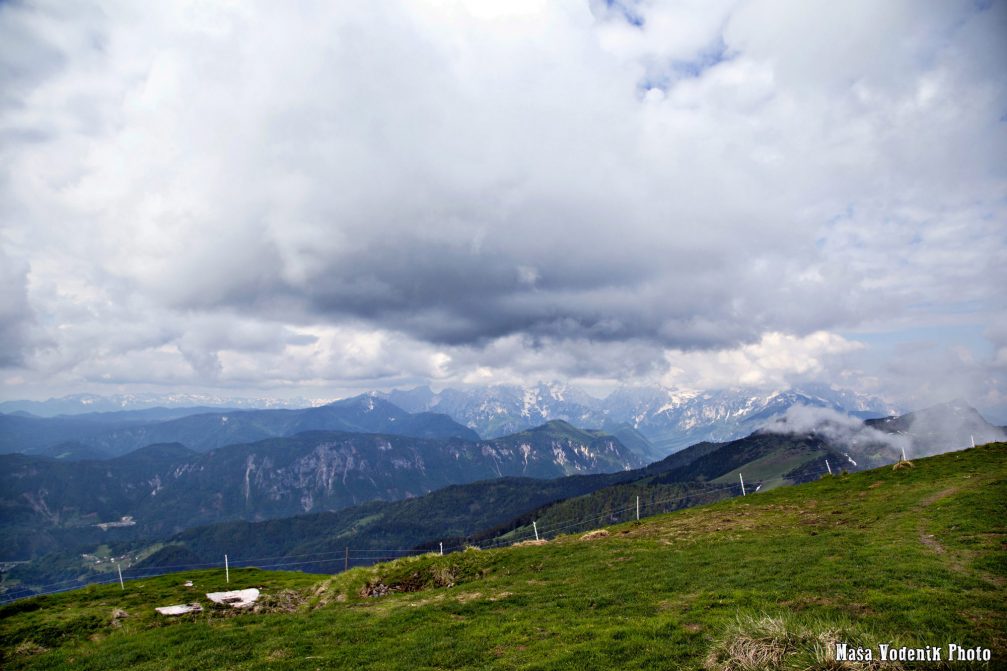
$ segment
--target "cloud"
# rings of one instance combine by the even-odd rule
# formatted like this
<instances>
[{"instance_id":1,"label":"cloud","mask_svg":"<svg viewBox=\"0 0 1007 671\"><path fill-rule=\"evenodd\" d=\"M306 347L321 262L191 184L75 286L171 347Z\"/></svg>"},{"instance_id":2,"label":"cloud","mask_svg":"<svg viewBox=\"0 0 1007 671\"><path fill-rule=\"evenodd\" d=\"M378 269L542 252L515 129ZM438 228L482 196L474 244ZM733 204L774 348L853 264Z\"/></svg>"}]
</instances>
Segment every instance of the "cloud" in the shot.
<instances>
[{"instance_id":1,"label":"cloud","mask_svg":"<svg viewBox=\"0 0 1007 671\"><path fill-rule=\"evenodd\" d=\"M991 362L989 358L976 356L970 348L960 345L946 345L931 341L917 341L899 345L880 368L888 389L903 400L907 407L920 408L957 398L967 399L992 420L1002 422L1007 416L1003 412L1007 405L1007 383L1002 370L997 368L995 359Z\"/></svg>"},{"instance_id":2,"label":"cloud","mask_svg":"<svg viewBox=\"0 0 1007 671\"><path fill-rule=\"evenodd\" d=\"M6 49L0 108L0 193L7 257L30 273L20 285L48 346L31 350L21 334L11 343L23 355L5 362L39 385L135 378L129 371L146 355L160 361L148 371L164 384L238 385L359 384L408 380L572 376L618 383L630 376L696 385L736 380L765 385L852 371L857 345L839 334L856 328L889 329L961 315L982 323L1003 312L1006 126L1004 4L843 3L829 6L787 2L609 3L569 2L416 2L327 5L157 3L139 12L129 3L0 5L0 34L16 35L19 48Z\"/></svg>"},{"instance_id":3,"label":"cloud","mask_svg":"<svg viewBox=\"0 0 1007 671\"><path fill-rule=\"evenodd\" d=\"M878 430L855 417L848 416L832 409L803 406L791 406L784 414L774 417L763 426L762 430L772 433L801 436L811 434L825 439L830 445L844 451L862 466L876 466L878 457L889 462L905 457L918 458L968 448L973 440L977 445L1005 439L1007 432L990 424L966 404L952 402L913 413L908 424L895 433Z\"/></svg>"},{"instance_id":4,"label":"cloud","mask_svg":"<svg viewBox=\"0 0 1007 671\"><path fill-rule=\"evenodd\" d=\"M913 456L920 457L969 448L972 444L980 445L992 442L1003 442L1007 437L1007 431L991 425L982 417L961 404L953 403L947 412L915 412L908 429L913 438Z\"/></svg>"},{"instance_id":5,"label":"cloud","mask_svg":"<svg viewBox=\"0 0 1007 671\"><path fill-rule=\"evenodd\" d=\"M775 417L761 429L766 432L788 435L816 435L822 438L833 447L848 452L847 457L862 460L865 454L875 455L879 447L887 461L897 460L904 455L913 455L913 440L910 436L883 432L867 425L863 421L828 408L819 408L797 405L789 407L783 415Z\"/></svg>"},{"instance_id":6,"label":"cloud","mask_svg":"<svg viewBox=\"0 0 1007 671\"><path fill-rule=\"evenodd\" d=\"M863 344L848 340L836 334L820 331L801 338L781 333L767 333L756 343L735 348L697 353L669 349L665 354L669 369L662 382L667 386L698 389L736 387L768 387L787 388L805 381L826 377L834 379L838 378L845 355L863 350Z\"/></svg>"},{"instance_id":7,"label":"cloud","mask_svg":"<svg viewBox=\"0 0 1007 671\"><path fill-rule=\"evenodd\" d=\"M34 316L28 301L27 288L27 267L12 260L0 248L0 367L12 367L22 363L30 347L30 330L34 322Z\"/></svg>"}]
</instances>

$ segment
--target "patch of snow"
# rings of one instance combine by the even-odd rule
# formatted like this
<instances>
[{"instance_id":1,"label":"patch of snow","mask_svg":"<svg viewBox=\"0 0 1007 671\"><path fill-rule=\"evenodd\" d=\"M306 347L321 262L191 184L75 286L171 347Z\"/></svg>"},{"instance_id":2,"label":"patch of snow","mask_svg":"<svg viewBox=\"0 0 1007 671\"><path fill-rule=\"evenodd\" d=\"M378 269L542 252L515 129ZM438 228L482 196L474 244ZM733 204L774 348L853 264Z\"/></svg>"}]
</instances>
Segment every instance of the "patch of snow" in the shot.
<instances>
[{"instance_id":1,"label":"patch of snow","mask_svg":"<svg viewBox=\"0 0 1007 671\"><path fill-rule=\"evenodd\" d=\"M531 410L536 406L538 399L539 401L537 390L530 388L523 389L523 401L522 416L529 417L531 416Z\"/></svg>"},{"instance_id":2,"label":"patch of snow","mask_svg":"<svg viewBox=\"0 0 1007 671\"><path fill-rule=\"evenodd\" d=\"M234 608L247 608L252 606L256 602L260 595L260 591L256 588L221 592L207 593L206 597L215 603L229 605Z\"/></svg>"}]
</instances>

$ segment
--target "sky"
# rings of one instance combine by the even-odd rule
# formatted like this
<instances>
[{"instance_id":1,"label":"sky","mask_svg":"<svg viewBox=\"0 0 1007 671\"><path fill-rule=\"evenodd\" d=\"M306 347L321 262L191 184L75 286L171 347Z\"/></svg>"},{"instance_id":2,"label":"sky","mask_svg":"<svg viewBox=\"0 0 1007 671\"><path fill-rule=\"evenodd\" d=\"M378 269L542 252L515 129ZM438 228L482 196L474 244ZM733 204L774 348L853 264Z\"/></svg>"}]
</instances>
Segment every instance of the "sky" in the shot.
<instances>
[{"instance_id":1,"label":"sky","mask_svg":"<svg viewBox=\"0 0 1007 671\"><path fill-rule=\"evenodd\" d=\"M0 3L0 377L4 399L137 391L212 391L231 395L337 397L363 390L562 380L600 391L623 385L661 385L675 389L779 388L817 382L877 395L908 408L961 396L1007 421L1007 2L888 0L813 1L381 0L374 2L7 2Z\"/></svg>"}]
</instances>

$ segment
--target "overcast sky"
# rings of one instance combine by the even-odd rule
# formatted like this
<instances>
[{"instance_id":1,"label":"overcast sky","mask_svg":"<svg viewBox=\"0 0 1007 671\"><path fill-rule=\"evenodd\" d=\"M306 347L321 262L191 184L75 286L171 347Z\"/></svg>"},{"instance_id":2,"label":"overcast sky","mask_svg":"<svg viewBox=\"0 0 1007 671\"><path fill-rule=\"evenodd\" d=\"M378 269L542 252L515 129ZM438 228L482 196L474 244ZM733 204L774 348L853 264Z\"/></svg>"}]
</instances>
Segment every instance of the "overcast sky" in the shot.
<instances>
[{"instance_id":1,"label":"overcast sky","mask_svg":"<svg viewBox=\"0 0 1007 671\"><path fill-rule=\"evenodd\" d=\"M827 1L381 0L374 2L54 2L0 3L0 374L5 398L38 398L76 392L215 390L226 394L324 397L395 386L568 380L600 391L621 384L660 384L678 388L781 387L815 381L877 394L907 406L959 396L1007 415L1007 3L983 1Z\"/></svg>"}]
</instances>

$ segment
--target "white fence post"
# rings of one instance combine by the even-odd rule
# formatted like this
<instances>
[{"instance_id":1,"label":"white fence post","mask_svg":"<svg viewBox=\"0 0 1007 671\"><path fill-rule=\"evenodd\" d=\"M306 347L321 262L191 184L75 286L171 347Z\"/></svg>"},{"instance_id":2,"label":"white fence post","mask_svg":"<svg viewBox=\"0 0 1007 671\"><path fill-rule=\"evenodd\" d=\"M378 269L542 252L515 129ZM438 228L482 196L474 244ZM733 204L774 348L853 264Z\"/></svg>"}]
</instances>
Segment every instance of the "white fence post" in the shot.
<instances>
[{"instance_id":1,"label":"white fence post","mask_svg":"<svg viewBox=\"0 0 1007 671\"><path fill-rule=\"evenodd\" d=\"M537 529L537 522L533 520L533 527L536 541L539 541L539 535Z\"/></svg>"},{"instance_id":2,"label":"white fence post","mask_svg":"<svg viewBox=\"0 0 1007 671\"><path fill-rule=\"evenodd\" d=\"M442 557L443 555L443 542L441 542L439 543L440 547L440 551L439 553Z\"/></svg>"},{"instance_id":3,"label":"white fence post","mask_svg":"<svg viewBox=\"0 0 1007 671\"><path fill-rule=\"evenodd\" d=\"M741 473L739 471L739 479L741 483L741 487L743 495L743 496L747 496L745 489L743 478Z\"/></svg>"},{"instance_id":4,"label":"white fence post","mask_svg":"<svg viewBox=\"0 0 1007 671\"><path fill-rule=\"evenodd\" d=\"M833 474L831 470L831 468L827 459L825 461L829 474L831 475Z\"/></svg>"},{"instance_id":5,"label":"white fence post","mask_svg":"<svg viewBox=\"0 0 1007 671\"><path fill-rule=\"evenodd\" d=\"M124 590L124 585L121 570L121 566L117 561L117 566L118 574L120 585L122 590Z\"/></svg>"},{"instance_id":6,"label":"white fence post","mask_svg":"<svg viewBox=\"0 0 1007 671\"><path fill-rule=\"evenodd\" d=\"M224 555L225 563L225 578L227 583L229 583L229 567L228 558L227 554Z\"/></svg>"},{"instance_id":7,"label":"white fence post","mask_svg":"<svg viewBox=\"0 0 1007 671\"><path fill-rule=\"evenodd\" d=\"M639 521L640 519L640 498L638 495L636 498L636 520Z\"/></svg>"}]
</instances>

